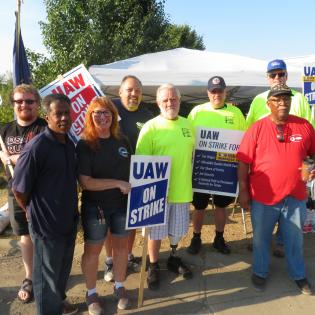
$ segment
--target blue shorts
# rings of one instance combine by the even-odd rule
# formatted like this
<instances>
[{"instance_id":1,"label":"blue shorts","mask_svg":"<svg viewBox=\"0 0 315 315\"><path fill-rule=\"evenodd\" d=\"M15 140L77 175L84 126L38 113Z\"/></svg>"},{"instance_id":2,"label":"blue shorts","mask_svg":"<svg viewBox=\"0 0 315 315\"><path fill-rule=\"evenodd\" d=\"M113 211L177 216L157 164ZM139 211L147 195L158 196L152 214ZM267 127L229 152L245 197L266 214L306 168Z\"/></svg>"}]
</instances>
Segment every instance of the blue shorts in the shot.
<instances>
[{"instance_id":1,"label":"blue shorts","mask_svg":"<svg viewBox=\"0 0 315 315\"><path fill-rule=\"evenodd\" d=\"M114 236L118 236L123 237L128 235L129 231L125 229L126 215L126 209L118 210L112 210L104 209L100 206L90 205L84 204L86 205L82 205L81 212L81 220L84 233L84 242L92 244L98 244L104 242L109 229Z\"/></svg>"}]
</instances>

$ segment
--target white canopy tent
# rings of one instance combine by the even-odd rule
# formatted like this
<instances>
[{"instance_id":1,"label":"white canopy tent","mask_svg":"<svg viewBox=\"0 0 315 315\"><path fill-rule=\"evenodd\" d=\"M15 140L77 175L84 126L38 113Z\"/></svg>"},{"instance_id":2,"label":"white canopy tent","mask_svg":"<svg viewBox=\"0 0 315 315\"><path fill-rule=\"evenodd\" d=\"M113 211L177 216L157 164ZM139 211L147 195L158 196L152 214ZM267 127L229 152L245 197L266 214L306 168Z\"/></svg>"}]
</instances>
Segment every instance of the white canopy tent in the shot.
<instances>
[{"instance_id":1,"label":"white canopy tent","mask_svg":"<svg viewBox=\"0 0 315 315\"><path fill-rule=\"evenodd\" d=\"M250 101L255 95L267 89L266 71L267 61L237 55L196 50L181 48L142 55L136 57L103 65L94 65L89 68L89 71L96 81L102 88L105 93L110 96L117 96L118 89L122 78L129 74L137 76L143 82L143 87L144 101L151 101L155 99L156 88L163 83L172 83L180 89L182 96L182 101L191 102L199 102L207 100L206 88L209 78L215 75L220 75L225 79L229 91L228 95L229 101L239 103ZM301 68L288 64L289 79L288 84L290 87L300 89L302 84L301 81Z\"/></svg>"}]
</instances>

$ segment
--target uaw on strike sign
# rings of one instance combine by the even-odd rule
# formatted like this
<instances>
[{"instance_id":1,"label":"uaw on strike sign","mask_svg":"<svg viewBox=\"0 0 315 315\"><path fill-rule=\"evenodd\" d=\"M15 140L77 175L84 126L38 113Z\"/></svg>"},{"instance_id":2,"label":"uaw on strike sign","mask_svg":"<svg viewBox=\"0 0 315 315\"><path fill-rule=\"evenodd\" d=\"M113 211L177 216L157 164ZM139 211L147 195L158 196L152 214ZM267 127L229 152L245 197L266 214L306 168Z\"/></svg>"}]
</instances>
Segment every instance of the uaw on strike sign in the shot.
<instances>
[{"instance_id":1,"label":"uaw on strike sign","mask_svg":"<svg viewBox=\"0 0 315 315\"><path fill-rule=\"evenodd\" d=\"M218 129L197 128L196 137L196 143L193 164L193 174L192 178L193 186L193 191L212 194L231 196L238 196L237 164L236 155L240 143L244 133L243 131Z\"/></svg>"},{"instance_id":2,"label":"uaw on strike sign","mask_svg":"<svg viewBox=\"0 0 315 315\"><path fill-rule=\"evenodd\" d=\"M161 225L165 224L166 204L171 164L171 158L167 156L155 156L133 155L131 158L130 177L129 181L132 187L128 197L127 217L126 224L126 229L131 229Z\"/></svg>"},{"instance_id":3,"label":"uaw on strike sign","mask_svg":"<svg viewBox=\"0 0 315 315\"><path fill-rule=\"evenodd\" d=\"M72 126L69 134L75 143L78 141L80 135L83 130L85 115L89 104L95 96L103 96L103 94L90 74L84 66L85 65L79 65L62 76L61 78L54 81L42 88L39 92L42 98L50 94L54 94L58 93L68 96L71 102L71 110Z\"/></svg>"}]
</instances>

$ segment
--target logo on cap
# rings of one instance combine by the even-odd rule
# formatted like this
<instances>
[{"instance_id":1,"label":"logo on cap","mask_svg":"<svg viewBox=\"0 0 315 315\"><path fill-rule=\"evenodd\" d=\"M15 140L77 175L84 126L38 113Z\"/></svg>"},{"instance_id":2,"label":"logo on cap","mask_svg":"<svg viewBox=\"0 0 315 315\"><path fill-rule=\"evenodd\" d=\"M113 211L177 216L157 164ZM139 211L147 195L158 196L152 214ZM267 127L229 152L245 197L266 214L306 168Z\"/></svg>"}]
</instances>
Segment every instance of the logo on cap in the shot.
<instances>
[{"instance_id":1,"label":"logo on cap","mask_svg":"<svg viewBox=\"0 0 315 315\"><path fill-rule=\"evenodd\" d=\"M218 77L214 77L216 78L213 78L212 83L215 84L219 84L220 83L220 79Z\"/></svg>"}]
</instances>

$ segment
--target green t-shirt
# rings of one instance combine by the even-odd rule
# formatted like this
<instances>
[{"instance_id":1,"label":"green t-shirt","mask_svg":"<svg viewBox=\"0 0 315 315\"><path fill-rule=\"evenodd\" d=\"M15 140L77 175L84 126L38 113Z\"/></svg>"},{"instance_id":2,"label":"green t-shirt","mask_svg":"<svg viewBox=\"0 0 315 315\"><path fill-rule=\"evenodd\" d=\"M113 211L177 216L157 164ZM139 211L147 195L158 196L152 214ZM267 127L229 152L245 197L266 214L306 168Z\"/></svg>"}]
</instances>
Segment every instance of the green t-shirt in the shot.
<instances>
[{"instance_id":1,"label":"green t-shirt","mask_svg":"<svg viewBox=\"0 0 315 315\"><path fill-rule=\"evenodd\" d=\"M235 106L229 104L225 104L222 108L218 109L214 109L210 103L208 102L197 106L193 108L188 117L194 127L217 128L232 130L239 130L241 131L246 130L246 124L245 119L241 111Z\"/></svg>"},{"instance_id":2,"label":"green t-shirt","mask_svg":"<svg viewBox=\"0 0 315 315\"><path fill-rule=\"evenodd\" d=\"M248 114L246 118L246 121L248 128L254 123L258 120L264 118L270 114L270 109L267 104L267 98L269 90L257 95L253 100L250 107ZM300 93L294 90L291 90L293 94L291 104L290 114L303 118L307 120L315 127L315 124L311 117L311 111L310 106L305 97Z\"/></svg>"},{"instance_id":3,"label":"green t-shirt","mask_svg":"<svg viewBox=\"0 0 315 315\"><path fill-rule=\"evenodd\" d=\"M194 138L192 126L187 119L179 116L177 120L168 120L160 116L158 116L145 123L140 132L136 147L136 154L141 155L171 156L171 170L168 195L168 202L177 203L190 202L192 199L192 157L194 145Z\"/></svg>"}]
</instances>

